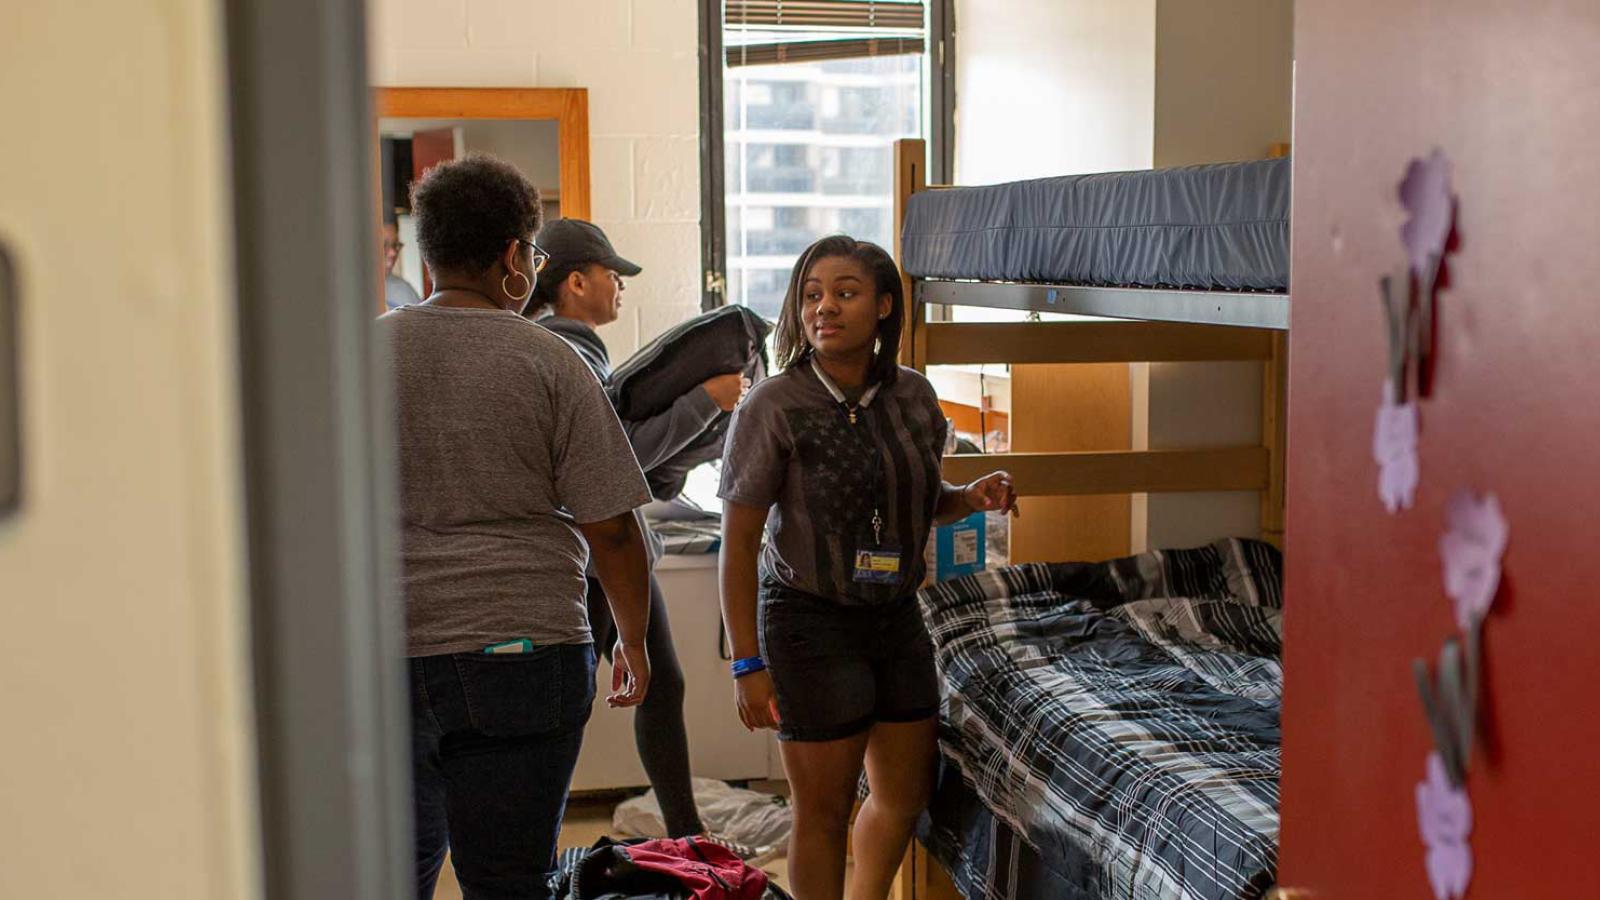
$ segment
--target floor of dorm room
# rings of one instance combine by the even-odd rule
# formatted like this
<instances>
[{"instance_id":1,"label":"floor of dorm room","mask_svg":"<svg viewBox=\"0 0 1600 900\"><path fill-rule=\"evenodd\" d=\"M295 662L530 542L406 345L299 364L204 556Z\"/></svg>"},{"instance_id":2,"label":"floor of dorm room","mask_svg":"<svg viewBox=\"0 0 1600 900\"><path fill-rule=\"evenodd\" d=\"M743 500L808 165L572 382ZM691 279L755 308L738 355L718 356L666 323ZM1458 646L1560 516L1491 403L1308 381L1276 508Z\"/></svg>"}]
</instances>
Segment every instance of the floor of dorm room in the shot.
<instances>
[{"instance_id":1,"label":"floor of dorm room","mask_svg":"<svg viewBox=\"0 0 1600 900\"><path fill-rule=\"evenodd\" d=\"M613 813L617 805L627 798L613 794L574 796L569 803L558 843L560 849L591 846L600 838L606 836L621 838L612 829ZM434 900L462 900L462 892L456 880L452 864L448 860L437 883ZM787 859L782 855L760 866L778 886L786 890L790 888ZM787 794L787 785L783 782L753 782L750 789L774 793Z\"/></svg>"}]
</instances>

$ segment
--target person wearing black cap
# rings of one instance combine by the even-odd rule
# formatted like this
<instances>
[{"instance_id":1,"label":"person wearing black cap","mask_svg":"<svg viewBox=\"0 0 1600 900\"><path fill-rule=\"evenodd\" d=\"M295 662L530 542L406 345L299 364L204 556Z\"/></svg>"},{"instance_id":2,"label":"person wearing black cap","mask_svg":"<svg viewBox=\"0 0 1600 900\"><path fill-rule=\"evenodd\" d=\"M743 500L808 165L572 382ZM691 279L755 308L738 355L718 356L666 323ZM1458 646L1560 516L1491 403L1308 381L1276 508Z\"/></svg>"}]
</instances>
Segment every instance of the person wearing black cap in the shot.
<instances>
[{"instance_id":1,"label":"person wearing black cap","mask_svg":"<svg viewBox=\"0 0 1600 900\"><path fill-rule=\"evenodd\" d=\"M603 384L609 384L612 370L607 349L595 329L618 319L626 278L640 274L642 267L620 256L602 230L588 221L566 218L547 223L536 235L536 243L550 255L550 263L538 281L526 315L568 341ZM662 591L651 575L651 611L645 640L653 668L650 690L635 712L636 747L659 800L669 837L706 835L695 804L683 714L684 678L672 642ZM666 461L700 436L720 413L734 409L747 385L738 372L714 377L678 399L667 411L648 419L622 422L641 468L646 472ZM598 646L605 646L610 616L605 593L597 579L590 577L588 601ZM747 858L757 860L771 848L750 848L717 839ZM639 518L648 542L652 565L661 553L660 541Z\"/></svg>"},{"instance_id":2,"label":"person wearing black cap","mask_svg":"<svg viewBox=\"0 0 1600 900\"><path fill-rule=\"evenodd\" d=\"M540 247L551 256L524 314L568 341L604 384L609 384L612 372L608 351L595 329L618 319L626 286L624 279L642 273L642 267L620 256L600 227L583 220L566 218L547 223L535 237ZM642 469L647 473L669 459L702 434L720 412L733 410L747 386L739 372L716 376L679 398L665 413L646 419L623 422Z\"/></svg>"}]
</instances>

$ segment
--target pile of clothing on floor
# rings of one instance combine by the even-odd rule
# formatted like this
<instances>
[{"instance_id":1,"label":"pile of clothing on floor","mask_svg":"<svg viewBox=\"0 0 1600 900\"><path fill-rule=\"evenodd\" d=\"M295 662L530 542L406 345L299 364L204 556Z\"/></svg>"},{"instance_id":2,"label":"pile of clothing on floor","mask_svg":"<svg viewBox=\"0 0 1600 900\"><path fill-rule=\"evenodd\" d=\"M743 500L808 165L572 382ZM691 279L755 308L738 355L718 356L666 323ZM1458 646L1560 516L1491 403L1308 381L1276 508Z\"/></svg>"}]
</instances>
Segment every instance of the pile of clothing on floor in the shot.
<instances>
[{"instance_id":1,"label":"pile of clothing on floor","mask_svg":"<svg viewBox=\"0 0 1600 900\"><path fill-rule=\"evenodd\" d=\"M550 883L551 895L558 900L792 900L787 893L769 881L768 876L719 843L692 838L668 839L638 839L621 843L604 837L591 848L566 850Z\"/></svg>"},{"instance_id":2,"label":"pile of clothing on floor","mask_svg":"<svg viewBox=\"0 0 1600 900\"><path fill-rule=\"evenodd\" d=\"M792 812L785 797L734 787L715 779L693 778L693 789L696 807L706 828L714 834L731 842L753 848L770 848L775 851L785 846L793 823ZM666 837L667 833L659 802L653 790L618 805L614 812L612 825L614 833L645 838ZM756 865L765 862L764 857L747 860Z\"/></svg>"}]
</instances>

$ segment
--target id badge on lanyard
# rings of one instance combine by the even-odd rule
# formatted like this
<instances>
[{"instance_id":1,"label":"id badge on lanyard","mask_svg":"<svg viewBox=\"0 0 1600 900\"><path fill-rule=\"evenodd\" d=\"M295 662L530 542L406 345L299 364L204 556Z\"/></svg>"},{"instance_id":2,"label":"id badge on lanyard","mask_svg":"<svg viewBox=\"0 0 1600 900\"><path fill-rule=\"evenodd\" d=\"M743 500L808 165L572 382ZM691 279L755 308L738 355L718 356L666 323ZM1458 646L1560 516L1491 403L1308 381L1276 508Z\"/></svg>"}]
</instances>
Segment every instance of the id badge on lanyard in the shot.
<instances>
[{"instance_id":1,"label":"id badge on lanyard","mask_svg":"<svg viewBox=\"0 0 1600 900\"><path fill-rule=\"evenodd\" d=\"M884 546L881 539L882 519L879 510L874 508L872 522L873 535L870 547L858 547L855 556L854 580L858 582L885 584L895 584L901 580L902 554L896 549Z\"/></svg>"},{"instance_id":2,"label":"id badge on lanyard","mask_svg":"<svg viewBox=\"0 0 1600 900\"><path fill-rule=\"evenodd\" d=\"M872 534L869 540L864 534L856 550L853 580L860 583L891 584L899 583L902 577L902 555L897 548L885 545L882 534L884 522L877 504L884 492L881 457L879 457L874 488L874 507L870 522ZM852 408L850 417L853 425L856 419ZM875 456L879 452L875 444L872 449Z\"/></svg>"},{"instance_id":3,"label":"id badge on lanyard","mask_svg":"<svg viewBox=\"0 0 1600 900\"><path fill-rule=\"evenodd\" d=\"M874 506L871 521L871 536L859 535L855 551L853 581L861 583L896 584L901 583L903 558L898 548L885 545L882 536L884 521L881 515L881 504L884 493L883 463L879 448L869 437L869 453L875 461L873 493ZM844 413L853 434L860 440L861 426L859 414L877 393L878 385L869 387L859 403L851 403L832 381L814 357L811 363L817 376Z\"/></svg>"}]
</instances>

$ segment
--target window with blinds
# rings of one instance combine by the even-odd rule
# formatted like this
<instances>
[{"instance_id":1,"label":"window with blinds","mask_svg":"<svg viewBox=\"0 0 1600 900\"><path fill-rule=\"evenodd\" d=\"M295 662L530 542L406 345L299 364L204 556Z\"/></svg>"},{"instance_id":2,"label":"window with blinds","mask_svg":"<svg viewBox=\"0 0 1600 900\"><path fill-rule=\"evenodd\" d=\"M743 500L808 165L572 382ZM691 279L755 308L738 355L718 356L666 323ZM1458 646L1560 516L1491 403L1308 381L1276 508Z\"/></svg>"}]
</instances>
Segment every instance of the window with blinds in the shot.
<instances>
[{"instance_id":1,"label":"window with blinds","mask_svg":"<svg viewBox=\"0 0 1600 900\"><path fill-rule=\"evenodd\" d=\"M802 250L822 235L844 233L888 247L893 245L893 141L902 137L925 136L929 55L924 53L931 15L927 3L883 0L709 0L722 8L721 48L708 56L723 63L714 74L720 96L719 142L711 153L721 179L714 189L723 201L705 217L719 233L720 246L710 252L724 264L724 301L743 304L774 320L778 315L792 266Z\"/></svg>"},{"instance_id":2,"label":"window with blinds","mask_svg":"<svg viewBox=\"0 0 1600 900\"><path fill-rule=\"evenodd\" d=\"M725 65L733 67L862 58L920 53L925 49L927 32L925 3L920 0L726 0L724 7Z\"/></svg>"}]
</instances>

